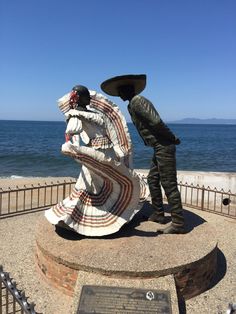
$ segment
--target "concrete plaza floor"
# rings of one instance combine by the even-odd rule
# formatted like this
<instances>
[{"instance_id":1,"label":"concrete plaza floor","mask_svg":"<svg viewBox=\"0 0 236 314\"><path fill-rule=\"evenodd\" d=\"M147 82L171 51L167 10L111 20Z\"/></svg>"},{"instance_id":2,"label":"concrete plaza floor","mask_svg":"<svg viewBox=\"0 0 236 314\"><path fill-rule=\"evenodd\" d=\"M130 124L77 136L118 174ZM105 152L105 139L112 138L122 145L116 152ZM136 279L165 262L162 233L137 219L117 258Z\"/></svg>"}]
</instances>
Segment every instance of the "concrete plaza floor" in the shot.
<instances>
[{"instance_id":1,"label":"concrete plaza floor","mask_svg":"<svg viewBox=\"0 0 236 314\"><path fill-rule=\"evenodd\" d=\"M41 313L48 314L72 314L73 298L67 296L55 289L45 282L37 270L35 259L35 231L39 217L43 215L43 212L37 212L0 220L0 262L3 266L5 271L9 272L14 279L18 283L18 287L25 290L26 294L30 299L28 300L36 303L36 310ZM215 228L216 232L215 236L218 240L218 266L217 273L209 289L203 293L185 302L180 305L180 313L196 314L203 313L214 313L218 314L225 313L229 302L236 302L236 256L236 220L218 215L191 209L185 208L186 210L199 216Z\"/></svg>"}]
</instances>

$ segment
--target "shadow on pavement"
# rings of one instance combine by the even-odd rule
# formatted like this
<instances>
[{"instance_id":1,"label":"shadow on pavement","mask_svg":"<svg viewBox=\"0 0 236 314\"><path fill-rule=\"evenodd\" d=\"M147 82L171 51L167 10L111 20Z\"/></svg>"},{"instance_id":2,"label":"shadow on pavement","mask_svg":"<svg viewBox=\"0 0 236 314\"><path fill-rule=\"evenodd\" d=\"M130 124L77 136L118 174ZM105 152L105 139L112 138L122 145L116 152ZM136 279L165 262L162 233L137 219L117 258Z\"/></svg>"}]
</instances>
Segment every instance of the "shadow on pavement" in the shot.
<instances>
[{"instance_id":1,"label":"shadow on pavement","mask_svg":"<svg viewBox=\"0 0 236 314\"><path fill-rule=\"evenodd\" d=\"M113 234L105 236L99 237L91 237L97 239L101 238L102 239L112 239L124 237L140 236L141 237L152 237L161 236L156 230L161 226L157 222L156 225L155 231L145 230L141 230L136 227L140 226L144 222L148 220L148 217L153 213L153 209L149 202L145 202L142 208L134 217L130 222L122 226L120 230ZM204 219L188 210L184 210L184 212L186 223L186 233L188 233L198 226L206 222ZM77 233L73 231L69 230L56 226L55 230L58 235L66 239L74 241L84 239L89 237L84 236ZM169 210L168 206L165 206L165 211L167 214L167 222L171 222L170 210ZM151 225L156 223L151 222L150 221Z\"/></svg>"}]
</instances>

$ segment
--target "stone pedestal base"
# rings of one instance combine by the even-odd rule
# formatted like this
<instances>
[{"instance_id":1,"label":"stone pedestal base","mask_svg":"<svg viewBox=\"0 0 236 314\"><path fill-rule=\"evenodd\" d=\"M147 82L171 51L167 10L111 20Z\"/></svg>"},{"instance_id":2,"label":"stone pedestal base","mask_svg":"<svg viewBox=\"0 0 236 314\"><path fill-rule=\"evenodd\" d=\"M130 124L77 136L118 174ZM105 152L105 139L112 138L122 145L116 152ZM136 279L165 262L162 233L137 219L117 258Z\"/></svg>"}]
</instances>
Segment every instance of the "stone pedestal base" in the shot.
<instances>
[{"instance_id":1,"label":"stone pedestal base","mask_svg":"<svg viewBox=\"0 0 236 314\"><path fill-rule=\"evenodd\" d=\"M88 238L66 231L56 230L55 226L50 225L43 216L39 223L36 235L36 258L39 269L45 279L68 295L74 295L76 283L80 282L79 273L87 274L89 279L93 274L102 282L107 278L110 283L123 280L135 283L136 278L140 288L143 282L153 280L161 277L172 275L175 281L177 291L183 298L188 299L199 294L207 289L216 271L217 251L217 244L214 230L205 222L200 220L185 235L157 235L156 231L159 225L153 222L149 222L141 216L124 227L116 234L100 238ZM86 283L85 276L81 282Z\"/></svg>"}]
</instances>

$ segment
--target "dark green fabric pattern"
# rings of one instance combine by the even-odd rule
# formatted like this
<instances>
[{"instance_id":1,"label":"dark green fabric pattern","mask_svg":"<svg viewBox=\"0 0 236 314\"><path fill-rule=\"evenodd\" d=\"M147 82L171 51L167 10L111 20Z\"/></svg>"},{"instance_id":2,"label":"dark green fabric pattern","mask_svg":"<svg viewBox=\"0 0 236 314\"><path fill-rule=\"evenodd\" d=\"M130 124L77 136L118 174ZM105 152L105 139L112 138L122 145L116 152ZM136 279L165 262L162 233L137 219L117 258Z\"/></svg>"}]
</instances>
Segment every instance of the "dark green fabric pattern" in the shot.
<instances>
[{"instance_id":1,"label":"dark green fabric pattern","mask_svg":"<svg viewBox=\"0 0 236 314\"><path fill-rule=\"evenodd\" d=\"M128 105L128 109L131 116L132 120L144 142L148 146L154 146L158 143L165 145L176 144L178 139L176 137L161 119L158 113L153 105L149 100L142 96L138 95L134 96Z\"/></svg>"},{"instance_id":2,"label":"dark green fabric pattern","mask_svg":"<svg viewBox=\"0 0 236 314\"><path fill-rule=\"evenodd\" d=\"M161 119L157 111L151 102L144 97L137 94L130 102L128 106L129 113L136 128L146 145L154 148L154 153L150 170L148 177L148 182L154 210L158 213L163 212L163 201L161 187L162 186L164 190L171 209L172 224L178 226L184 226L184 219L180 193L178 192L176 169L176 158L175 154L176 150L175 144L179 144L179 140L165 124Z\"/></svg>"},{"instance_id":3,"label":"dark green fabric pattern","mask_svg":"<svg viewBox=\"0 0 236 314\"><path fill-rule=\"evenodd\" d=\"M150 170L148 176L148 182L152 200L152 205L156 211L163 211L163 202L162 198L161 185L162 185L166 195L169 206L170 204L171 210L172 222L178 225L182 225L184 222L182 204L180 194L177 186L176 163L175 151L176 151L175 145L163 146L158 143L154 149L154 153L152 162Z\"/></svg>"}]
</instances>

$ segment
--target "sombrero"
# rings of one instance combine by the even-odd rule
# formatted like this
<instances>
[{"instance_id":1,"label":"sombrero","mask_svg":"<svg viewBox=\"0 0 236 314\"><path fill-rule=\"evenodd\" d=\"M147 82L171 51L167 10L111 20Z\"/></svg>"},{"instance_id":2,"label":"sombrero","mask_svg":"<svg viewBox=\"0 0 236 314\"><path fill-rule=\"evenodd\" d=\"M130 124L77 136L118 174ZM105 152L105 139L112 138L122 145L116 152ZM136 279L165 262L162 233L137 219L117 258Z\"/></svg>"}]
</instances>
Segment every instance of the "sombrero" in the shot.
<instances>
[{"instance_id":1,"label":"sombrero","mask_svg":"<svg viewBox=\"0 0 236 314\"><path fill-rule=\"evenodd\" d=\"M101 89L106 93L109 95L114 96L119 96L118 88L121 86L126 85L130 85L134 86L135 90L135 94L138 94L143 91L146 85L146 76L145 74L141 74L139 75L127 75L117 76L109 79L105 81L101 84Z\"/></svg>"}]
</instances>

